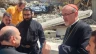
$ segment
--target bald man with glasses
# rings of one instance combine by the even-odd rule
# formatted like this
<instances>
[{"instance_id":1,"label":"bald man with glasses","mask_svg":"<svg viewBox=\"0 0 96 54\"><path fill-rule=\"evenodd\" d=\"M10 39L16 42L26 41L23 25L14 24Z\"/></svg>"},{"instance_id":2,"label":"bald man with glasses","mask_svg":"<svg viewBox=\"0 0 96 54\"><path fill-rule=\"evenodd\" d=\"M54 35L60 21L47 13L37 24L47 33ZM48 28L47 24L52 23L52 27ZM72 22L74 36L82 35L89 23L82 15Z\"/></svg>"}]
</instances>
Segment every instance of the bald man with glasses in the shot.
<instances>
[{"instance_id":1,"label":"bald man with glasses","mask_svg":"<svg viewBox=\"0 0 96 54\"><path fill-rule=\"evenodd\" d=\"M82 21L78 19L78 9L76 5L72 4L67 4L69 5L65 5L62 10L62 14L65 24L68 28L67 29L64 37L63 42L59 47L59 54L88 54L88 53L85 49L88 43L89 37L90 39L91 31L92 31L89 25Z\"/></svg>"}]
</instances>

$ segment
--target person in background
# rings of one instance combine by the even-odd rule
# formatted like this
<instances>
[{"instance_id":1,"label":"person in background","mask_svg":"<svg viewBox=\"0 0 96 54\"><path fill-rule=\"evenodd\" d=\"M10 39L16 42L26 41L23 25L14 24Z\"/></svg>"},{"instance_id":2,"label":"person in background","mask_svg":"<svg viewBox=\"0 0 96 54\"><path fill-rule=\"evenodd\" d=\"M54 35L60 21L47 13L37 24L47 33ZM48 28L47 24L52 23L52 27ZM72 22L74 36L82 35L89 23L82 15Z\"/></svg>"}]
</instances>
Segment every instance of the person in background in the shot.
<instances>
[{"instance_id":1,"label":"person in background","mask_svg":"<svg viewBox=\"0 0 96 54\"><path fill-rule=\"evenodd\" d=\"M13 25L17 25L19 23L23 20L22 10L23 10L26 4L26 1L24 0L20 0L16 6L11 6L8 8L6 12L10 13L12 16L12 23Z\"/></svg>"},{"instance_id":2,"label":"person in background","mask_svg":"<svg viewBox=\"0 0 96 54\"><path fill-rule=\"evenodd\" d=\"M41 50L44 44L45 41L46 43L45 38L42 26L41 25L41 24L36 21L32 19L32 15L33 15L32 11L29 7L25 7L23 10L23 18L24 20L16 26L19 30L21 34L21 39L22 37L21 42L20 48L19 46L17 49L18 51L30 54L40 54L41 51L40 50L38 46L37 40L38 41L39 40L41 48Z\"/></svg>"},{"instance_id":3,"label":"person in background","mask_svg":"<svg viewBox=\"0 0 96 54\"><path fill-rule=\"evenodd\" d=\"M88 52L88 54L96 54L96 30L94 30L94 32L93 30L90 38L89 43L86 48L86 49Z\"/></svg>"},{"instance_id":4,"label":"person in background","mask_svg":"<svg viewBox=\"0 0 96 54\"><path fill-rule=\"evenodd\" d=\"M15 27L13 26L7 26L3 27L0 31L0 44L1 42L0 50L0 54L24 54L26 53L22 53L15 50L15 48L17 48L20 44L21 37L20 34L19 30Z\"/></svg>"},{"instance_id":5,"label":"person in background","mask_svg":"<svg viewBox=\"0 0 96 54\"><path fill-rule=\"evenodd\" d=\"M87 45L90 37L91 35L92 30L90 26L81 20L79 20L78 15L78 9L76 5L72 4L68 4L64 6L62 10L62 14L65 24L68 28L67 29L64 37L63 42L59 47L59 54L88 54L88 53L85 48L86 48Z\"/></svg>"},{"instance_id":6,"label":"person in background","mask_svg":"<svg viewBox=\"0 0 96 54\"><path fill-rule=\"evenodd\" d=\"M0 26L0 31L2 27L3 28L5 26L13 26L11 22L12 18L11 19L11 14L10 14L6 12L3 14L3 16Z\"/></svg>"}]
</instances>

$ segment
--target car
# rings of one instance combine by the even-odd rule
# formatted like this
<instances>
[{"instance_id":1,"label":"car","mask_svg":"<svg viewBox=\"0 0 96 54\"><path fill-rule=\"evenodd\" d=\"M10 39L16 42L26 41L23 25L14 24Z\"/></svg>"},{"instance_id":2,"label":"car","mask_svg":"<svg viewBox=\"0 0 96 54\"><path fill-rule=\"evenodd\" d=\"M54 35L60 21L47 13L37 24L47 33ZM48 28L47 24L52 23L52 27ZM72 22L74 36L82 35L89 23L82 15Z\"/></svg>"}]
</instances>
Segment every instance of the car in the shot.
<instances>
[{"instance_id":1,"label":"car","mask_svg":"<svg viewBox=\"0 0 96 54\"><path fill-rule=\"evenodd\" d=\"M41 8L38 6L32 6L30 7L34 13L41 13L42 12L42 8Z\"/></svg>"},{"instance_id":2,"label":"car","mask_svg":"<svg viewBox=\"0 0 96 54\"><path fill-rule=\"evenodd\" d=\"M34 4L36 5L31 5L30 7L34 13L47 13L48 11L48 6L47 6L43 4L36 4L38 5Z\"/></svg>"}]
</instances>

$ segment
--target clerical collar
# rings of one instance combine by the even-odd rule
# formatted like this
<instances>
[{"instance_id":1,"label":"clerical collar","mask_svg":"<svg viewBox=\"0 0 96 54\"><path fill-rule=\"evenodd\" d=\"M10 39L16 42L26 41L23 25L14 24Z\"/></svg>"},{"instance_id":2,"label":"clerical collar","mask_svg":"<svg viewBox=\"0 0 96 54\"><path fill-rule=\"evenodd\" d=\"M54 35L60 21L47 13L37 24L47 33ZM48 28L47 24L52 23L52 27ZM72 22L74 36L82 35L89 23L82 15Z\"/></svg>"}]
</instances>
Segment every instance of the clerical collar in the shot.
<instances>
[{"instance_id":1,"label":"clerical collar","mask_svg":"<svg viewBox=\"0 0 96 54\"><path fill-rule=\"evenodd\" d=\"M69 26L70 27L75 24L75 23L79 21L79 19L77 19L74 23Z\"/></svg>"}]
</instances>

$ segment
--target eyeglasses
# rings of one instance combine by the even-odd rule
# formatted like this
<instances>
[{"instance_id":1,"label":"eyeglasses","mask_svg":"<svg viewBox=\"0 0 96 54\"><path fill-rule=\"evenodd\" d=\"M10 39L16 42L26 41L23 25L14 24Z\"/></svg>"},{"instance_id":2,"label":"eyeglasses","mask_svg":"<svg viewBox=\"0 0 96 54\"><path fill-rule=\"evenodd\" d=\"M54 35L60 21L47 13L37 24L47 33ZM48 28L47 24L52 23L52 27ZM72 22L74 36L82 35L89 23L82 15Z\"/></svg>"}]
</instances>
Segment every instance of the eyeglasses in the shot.
<instances>
[{"instance_id":1,"label":"eyeglasses","mask_svg":"<svg viewBox=\"0 0 96 54\"><path fill-rule=\"evenodd\" d=\"M67 16L72 14L76 12L73 12L68 14L66 13L61 15L63 16Z\"/></svg>"}]
</instances>

